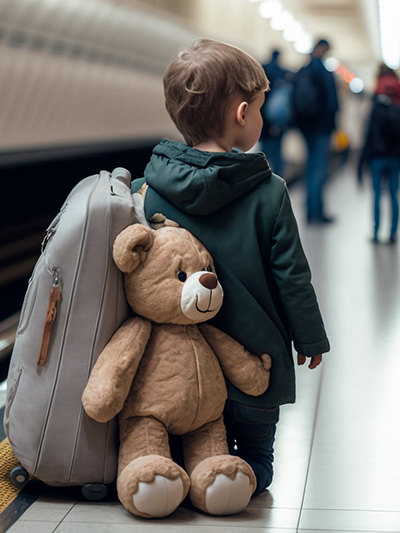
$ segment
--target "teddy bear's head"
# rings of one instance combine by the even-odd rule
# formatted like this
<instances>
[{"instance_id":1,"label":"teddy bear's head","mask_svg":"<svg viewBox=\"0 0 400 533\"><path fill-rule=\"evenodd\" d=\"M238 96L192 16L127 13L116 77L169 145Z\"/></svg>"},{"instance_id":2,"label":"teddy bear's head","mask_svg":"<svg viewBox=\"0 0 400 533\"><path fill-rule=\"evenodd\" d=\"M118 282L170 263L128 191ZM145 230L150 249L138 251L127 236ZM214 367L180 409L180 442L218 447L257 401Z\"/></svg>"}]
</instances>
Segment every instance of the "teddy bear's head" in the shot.
<instances>
[{"instance_id":1,"label":"teddy bear's head","mask_svg":"<svg viewBox=\"0 0 400 533\"><path fill-rule=\"evenodd\" d=\"M191 324L203 322L215 316L221 307L223 298L223 291L215 273L212 257L204 246L184 228L167 226L154 230L141 224L133 224L121 232L115 240L113 254L114 260L119 269L125 274L125 292L128 303L136 313L157 323L184 324Z\"/></svg>"}]
</instances>

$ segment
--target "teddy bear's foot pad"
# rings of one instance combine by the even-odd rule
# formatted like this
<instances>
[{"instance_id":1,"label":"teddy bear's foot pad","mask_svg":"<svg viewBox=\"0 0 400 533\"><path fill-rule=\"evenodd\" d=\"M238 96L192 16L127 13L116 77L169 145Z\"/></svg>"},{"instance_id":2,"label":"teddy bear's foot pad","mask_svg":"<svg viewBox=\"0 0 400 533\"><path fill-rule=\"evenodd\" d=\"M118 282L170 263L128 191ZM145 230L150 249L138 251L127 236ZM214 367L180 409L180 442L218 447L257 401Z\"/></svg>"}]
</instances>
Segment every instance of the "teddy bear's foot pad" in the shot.
<instances>
[{"instance_id":1,"label":"teddy bear's foot pad","mask_svg":"<svg viewBox=\"0 0 400 533\"><path fill-rule=\"evenodd\" d=\"M215 479L214 483L207 488L205 499L205 507L208 513L215 515L224 515L235 514L243 510L249 502L253 491L248 476L239 471L233 480L223 474L218 474Z\"/></svg>"},{"instance_id":2,"label":"teddy bear's foot pad","mask_svg":"<svg viewBox=\"0 0 400 533\"><path fill-rule=\"evenodd\" d=\"M119 475L117 484L119 499L128 510L136 515L148 518L158 518L167 516L173 512L185 498L189 488L190 482L188 476L185 471L170 459L155 455L149 455L134 460L125 467Z\"/></svg>"},{"instance_id":3,"label":"teddy bear's foot pad","mask_svg":"<svg viewBox=\"0 0 400 533\"><path fill-rule=\"evenodd\" d=\"M254 473L249 465L240 458L231 456L224 455L209 458L201 462L194 470L191 477L192 484L190 496L193 504L200 509L212 515L226 515L239 513L246 507L250 500L251 496L255 489L256 483Z\"/></svg>"},{"instance_id":4,"label":"teddy bear's foot pad","mask_svg":"<svg viewBox=\"0 0 400 533\"><path fill-rule=\"evenodd\" d=\"M165 517L172 513L184 499L184 489L182 479L179 477L173 480L167 478L160 475L156 475L152 483L139 482L137 491L132 497L133 504L140 513L153 517Z\"/></svg>"}]
</instances>

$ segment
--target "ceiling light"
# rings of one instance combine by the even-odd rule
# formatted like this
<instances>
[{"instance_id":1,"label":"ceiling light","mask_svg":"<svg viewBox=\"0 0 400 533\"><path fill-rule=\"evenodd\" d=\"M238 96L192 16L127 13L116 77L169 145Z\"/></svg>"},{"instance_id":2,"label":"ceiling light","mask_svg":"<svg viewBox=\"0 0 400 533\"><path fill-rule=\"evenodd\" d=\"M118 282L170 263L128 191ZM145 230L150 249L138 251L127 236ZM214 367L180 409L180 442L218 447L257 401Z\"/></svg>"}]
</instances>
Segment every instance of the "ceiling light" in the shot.
<instances>
[{"instance_id":1,"label":"ceiling light","mask_svg":"<svg viewBox=\"0 0 400 533\"><path fill-rule=\"evenodd\" d=\"M278 14L283 9L282 6L281 2L278 0L264 0L259 6L259 13L261 17L266 18L271 18Z\"/></svg>"},{"instance_id":2,"label":"ceiling light","mask_svg":"<svg viewBox=\"0 0 400 533\"><path fill-rule=\"evenodd\" d=\"M293 20L287 24L283 30L282 37L287 41L292 42L299 38L304 31L304 30L302 26L298 21Z\"/></svg>"},{"instance_id":3,"label":"ceiling light","mask_svg":"<svg viewBox=\"0 0 400 533\"><path fill-rule=\"evenodd\" d=\"M327 70L331 72L333 72L338 68L339 64L339 60L334 57L328 57L325 61L324 59L324 64Z\"/></svg>"},{"instance_id":4,"label":"ceiling light","mask_svg":"<svg viewBox=\"0 0 400 533\"><path fill-rule=\"evenodd\" d=\"M270 25L272 29L280 31L284 29L286 25L293 21L293 15L287 10L282 10L276 14L272 17L270 21Z\"/></svg>"},{"instance_id":5,"label":"ceiling light","mask_svg":"<svg viewBox=\"0 0 400 533\"><path fill-rule=\"evenodd\" d=\"M381 50L382 58L386 65L393 69L397 69L400 65L400 33L398 23L400 16L400 4L399 0L379 0L378 3Z\"/></svg>"},{"instance_id":6,"label":"ceiling light","mask_svg":"<svg viewBox=\"0 0 400 533\"><path fill-rule=\"evenodd\" d=\"M296 39L294 43L294 47L296 51L302 54L306 54L311 52L313 43L312 38L310 34L306 32L303 32L300 37Z\"/></svg>"},{"instance_id":7,"label":"ceiling light","mask_svg":"<svg viewBox=\"0 0 400 533\"><path fill-rule=\"evenodd\" d=\"M362 92L364 88L364 84L363 80L357 77L355 77L350 81L349 86L350 90L354 93L358 93Z\"/></svg>"}]
</instances>

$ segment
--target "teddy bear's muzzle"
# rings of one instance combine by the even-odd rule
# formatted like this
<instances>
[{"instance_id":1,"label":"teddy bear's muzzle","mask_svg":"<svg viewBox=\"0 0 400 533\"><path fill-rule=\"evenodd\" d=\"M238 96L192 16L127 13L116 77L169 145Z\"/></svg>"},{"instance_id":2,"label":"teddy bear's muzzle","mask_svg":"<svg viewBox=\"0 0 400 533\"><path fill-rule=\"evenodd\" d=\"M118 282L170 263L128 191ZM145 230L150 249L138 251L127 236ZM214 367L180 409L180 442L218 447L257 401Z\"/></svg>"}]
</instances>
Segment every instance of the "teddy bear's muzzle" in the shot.
<instances>
[{"instance_id":1,"label":"teddy bear's muzzle","mask_svg":"<svg viewBox=\"0 0 400 533\"><path fill-rule=\"evenodd\" d=\"M215 316L221 308L223 300L223 291L215 274L210 272L199 271L188 277L183 286L181 297L181 310L184 315L195 323L203 322Z\"/></svg>"}]
</instances>

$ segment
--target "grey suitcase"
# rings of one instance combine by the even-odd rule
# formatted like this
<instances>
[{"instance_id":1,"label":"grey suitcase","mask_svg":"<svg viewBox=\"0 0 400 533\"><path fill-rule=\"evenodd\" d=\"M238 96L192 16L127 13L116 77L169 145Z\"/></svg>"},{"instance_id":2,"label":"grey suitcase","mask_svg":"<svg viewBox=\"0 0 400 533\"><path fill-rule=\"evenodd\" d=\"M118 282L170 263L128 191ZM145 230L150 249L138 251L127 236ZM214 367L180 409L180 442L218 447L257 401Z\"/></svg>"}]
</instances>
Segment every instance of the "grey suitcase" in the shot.
<instances>
[{"instance_id":1,"label":"grey suitcase","mask_svg":"<svg viewBox=\"0 0 400 533\"><path fill-rule=\"evenodd\" d=\"M117 460L117 439L115 422L100 424L89 418L82 409L81 396L91 370L98 356L114 332L128 315L128 308L124 296L122 276L112 261L112 248L115 237L122 229L138 220L137 210L130 189L131 177L127 170L118 167L111 174L104 171L84 179L74 187L58 214L48 228L42 246L42 251L29 282L23 305L8 376L4 426L13 452L29 476L51 485L68 485L109 484L115 479ZM19 476L13 476L18 483Z\"/></svg>"}]
</instances>

